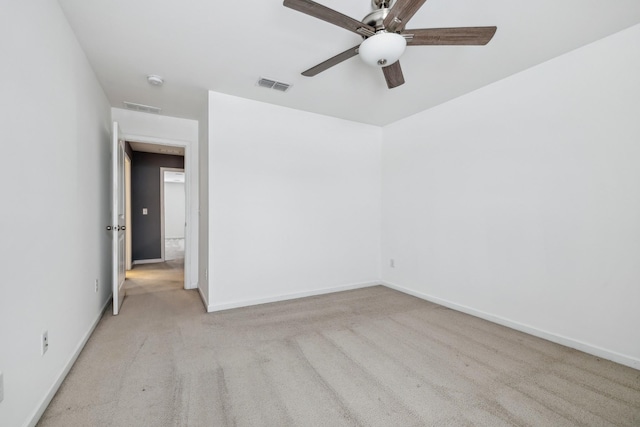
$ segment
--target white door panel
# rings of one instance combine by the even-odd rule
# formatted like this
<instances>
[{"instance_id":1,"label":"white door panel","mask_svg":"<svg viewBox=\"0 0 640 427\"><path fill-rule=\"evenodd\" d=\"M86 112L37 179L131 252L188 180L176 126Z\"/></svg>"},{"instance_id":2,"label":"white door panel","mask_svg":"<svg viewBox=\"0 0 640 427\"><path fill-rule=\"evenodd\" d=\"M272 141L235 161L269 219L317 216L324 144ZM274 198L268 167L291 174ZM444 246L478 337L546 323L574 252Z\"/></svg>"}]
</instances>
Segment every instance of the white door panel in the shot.
<instances>
[{"instance_id":1,"label":"white door panel","mask_svg":"<svg viewBox=\"0 0 640 427\"><path fill-rule=\"evenodd\" d=\"M112 266L113 308L113 314L117 315L121 308L124 299L125 293L124 287L126 262L125 257L125 238L126 234L125 203L125 196L124 159L125 155L124 142L120 137L118 122L114 122L113 127L112 182L112 222L113 226L112 235Z\"/></svg>"}]
</instances>

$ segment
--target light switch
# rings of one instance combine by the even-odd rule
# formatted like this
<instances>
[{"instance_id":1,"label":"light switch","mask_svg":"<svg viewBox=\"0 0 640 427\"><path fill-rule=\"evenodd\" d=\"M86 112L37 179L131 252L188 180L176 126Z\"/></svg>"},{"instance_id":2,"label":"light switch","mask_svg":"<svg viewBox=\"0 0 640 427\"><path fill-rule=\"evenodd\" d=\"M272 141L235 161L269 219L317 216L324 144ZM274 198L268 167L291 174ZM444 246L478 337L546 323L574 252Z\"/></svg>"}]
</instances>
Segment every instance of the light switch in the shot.
<instances>
[{"instance_id":1,"label":"light switch","mask_svg":"<svg viewBox=\"0 0 640 427\"><path fill-rule=\"evenodd\" d=\"M149 214L148 213L148 212L147 208L143 208L142 210L142 214L145 215Z\"/></svg>"}]
</instances>

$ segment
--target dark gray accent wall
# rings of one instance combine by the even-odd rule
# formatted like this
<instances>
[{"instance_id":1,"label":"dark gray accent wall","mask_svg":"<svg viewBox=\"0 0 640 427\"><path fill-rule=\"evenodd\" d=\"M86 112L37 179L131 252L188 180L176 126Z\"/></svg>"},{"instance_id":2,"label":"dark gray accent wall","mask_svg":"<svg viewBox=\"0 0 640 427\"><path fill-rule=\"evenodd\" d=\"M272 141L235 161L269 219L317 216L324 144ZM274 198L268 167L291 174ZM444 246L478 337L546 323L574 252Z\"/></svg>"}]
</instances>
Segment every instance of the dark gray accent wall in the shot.
<instances>
[{"instance_id":1,"label":"dark gray accent wall","mask_svg":"<svg viewBox=\"0 0 640 427\"><path fill-rule=\"evenodd\" d=\"M184 157L180 156L159 154L134 151L132 161L132 177L131 181L132 209L132 257L134 261L161 258L161 238L160 171L160 167L184 168ZM143 207L148 209L147 215L142 215Z\"/></svg>"}]
</instances>

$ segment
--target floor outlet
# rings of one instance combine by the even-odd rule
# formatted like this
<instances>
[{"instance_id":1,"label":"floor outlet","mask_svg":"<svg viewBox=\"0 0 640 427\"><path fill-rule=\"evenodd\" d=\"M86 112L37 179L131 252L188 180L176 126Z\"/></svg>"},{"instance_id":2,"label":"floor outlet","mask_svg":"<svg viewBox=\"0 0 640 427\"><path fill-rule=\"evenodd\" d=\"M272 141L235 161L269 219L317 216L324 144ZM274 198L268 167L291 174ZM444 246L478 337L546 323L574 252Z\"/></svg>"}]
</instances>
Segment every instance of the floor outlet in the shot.
<instances>
[{"instance_id":1,"label":"floor outlet","mask_svg":"<svg viewBox=\"0 0 640 427\"><path fill-rule=\"evenodd\" d=\"M48 331L44 331L42 335L42 343L41 354L44 355L47 351L49 346Z\"/></svg>"}]
</instances>

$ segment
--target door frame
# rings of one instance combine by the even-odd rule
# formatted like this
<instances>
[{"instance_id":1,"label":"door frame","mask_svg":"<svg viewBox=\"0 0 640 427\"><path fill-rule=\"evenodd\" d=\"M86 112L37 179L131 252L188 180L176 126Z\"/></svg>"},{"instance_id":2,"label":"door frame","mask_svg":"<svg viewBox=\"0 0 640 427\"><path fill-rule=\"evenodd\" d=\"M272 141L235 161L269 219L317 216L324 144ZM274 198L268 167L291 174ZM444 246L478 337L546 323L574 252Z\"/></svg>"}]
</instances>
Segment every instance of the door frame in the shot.
<instances>
[{"instance_id":1,"label":"door frame","mask_svg":"<svg viewBox=\"0 0 640 427\"><path fill-rule=\"evenodd\" d=\"M126 141L184 148L185 196L186 213L185 238L184 289L198 289L198 270L197 266L198 258L198 213L199 199L198 184L199 180L198 173L197 144L194 148L193 144L187 141L153 137L133 134L123 133L122 138Z\"/></svg>"},{"instance_id":2,"label":"door frame","mask_svg":"<svg viewBox=\"0 0 640 427\"><path fill-rule=\"evenodd\" d=\"M184 168L160 167L160 190L161 222L161 257L163 261L166 261L165 246L165 211L164 188L165 184L164 179L164 172L180 172L185 173L185 193L186 191L186 173ZM187 218L186 205L186 197L185 200L185 223ZM185 251L186 249L186 228L185 230Z\"/></svg>"},{"instance_id":3,"label":"door frame","mask_svg":"<svg viewBox=\"0 0 640 427\"><path fill-rule=\"evenodd\" d=\"M125 149L125 190L125 212L126 236L125 246L126 244L125 257L126 271L132 270L132 223L131 190L131 168L132 164L129 155Z\"/></svg>"}]
</instances>

